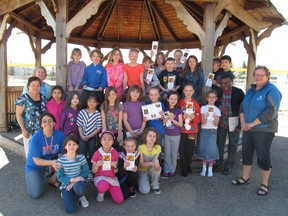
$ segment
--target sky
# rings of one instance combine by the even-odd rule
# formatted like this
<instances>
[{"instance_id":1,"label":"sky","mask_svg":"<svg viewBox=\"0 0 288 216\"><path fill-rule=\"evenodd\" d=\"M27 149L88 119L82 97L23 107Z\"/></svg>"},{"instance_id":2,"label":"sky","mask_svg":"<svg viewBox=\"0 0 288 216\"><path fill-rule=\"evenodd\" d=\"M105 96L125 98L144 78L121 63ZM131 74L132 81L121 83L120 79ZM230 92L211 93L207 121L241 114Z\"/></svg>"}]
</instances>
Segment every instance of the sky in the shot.
<instances>
[{"instance_id":1,"label":"sky","mask_svg":"<svg viewBox=\"0 0 288 216\"><path fill-rule=\"evenodd\" d=\"M275 29L272 33L270 37L262 40L258 47L257 52L256 65L266 65L271 69L288 70L287 51L288 53L288 24ZM7 56L8 64L12 63L35 64L34 55L29 44L28 36L17 29L14 29L8 41ZM225 53L232 57L233 67L241 67L244 61L247 63L248 56L242 42L238 41L227 46ZM288 20L288 0L273 0L271 1L280 13ZM56 45L54 44L42 57L42 64L55 64L56 60L55 59ZM70 54L73 48L77 47L81 49L83 54L82 60L87 64L91 64L91 61L86 50L83 46L80 46L69 44L67 56L70 57ZM201 60L201 51L197 49L190 50L189 55L194 54ZM124 61L128 62L128 52L123 50ZM105 56L111 49L103 49L102 51ZM46 46L47 41L42 41L42 47ZM138 61L141 62L143 56L140 54Z\"/></svg>"}]
</instances>

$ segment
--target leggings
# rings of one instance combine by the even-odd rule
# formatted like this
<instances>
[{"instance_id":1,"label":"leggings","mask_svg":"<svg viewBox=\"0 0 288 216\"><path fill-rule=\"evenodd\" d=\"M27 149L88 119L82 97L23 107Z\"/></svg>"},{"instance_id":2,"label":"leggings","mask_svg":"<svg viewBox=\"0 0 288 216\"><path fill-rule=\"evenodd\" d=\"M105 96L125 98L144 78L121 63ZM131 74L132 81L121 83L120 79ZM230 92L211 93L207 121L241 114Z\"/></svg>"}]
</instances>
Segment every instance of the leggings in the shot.
<instances>
[{"instance_id":1,"label":"leggings","mask_svg":"<svg viewBox=\"0 0 288 216\"><path fill-rule=\"evenodd\" d=\"M109 190L111 196L114 202L114 203L119 204L123 202L123 195L120 186L114 186L110 184L106 181L104 180L100 180L96 185L97 189L99 193L104 193Z\"/></svg>"}]
</instances>

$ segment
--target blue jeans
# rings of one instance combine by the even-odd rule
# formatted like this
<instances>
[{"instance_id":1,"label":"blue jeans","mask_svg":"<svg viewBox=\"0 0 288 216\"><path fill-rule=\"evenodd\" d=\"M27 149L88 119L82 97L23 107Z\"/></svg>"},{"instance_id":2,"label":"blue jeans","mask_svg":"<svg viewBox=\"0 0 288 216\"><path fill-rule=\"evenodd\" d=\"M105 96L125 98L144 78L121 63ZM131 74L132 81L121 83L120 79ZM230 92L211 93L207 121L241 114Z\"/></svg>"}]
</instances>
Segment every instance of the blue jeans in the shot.
<instances>
[{"instance_id":1,"label":"blue jeans","mask_svg":"<svg viewBox=\"0 0 288 216\"><path fill-rule=\"evenodd\" d=\"M65 190L67 189L62 189L61 192L63 200L64 207L66 212L69 213L73 213L77 211L77 204L78 198L84 195L86 190L87 185L86 181L79 181L75 183L73 187L70 191Z\"/></svg>"},{"instance_id":2,"label":"blue jeans","mask_svg":"<svg viewBox=\"0 0 288 216\"><path fill-rule=\"evenodd\" d=\"M92 138L91 138L87 141L85 141L81 139L80 142L80 153L84 155L87 161L89 166L89 170L91 170L92 166L91 160L95 151L96 145L96 138L94 137ZM88 158L88 154L87 154L89 151L89 160Z\"/></svg>"},{"instance_id":3,"label":"blue jeans","mask_svg":"<svg viewBox=\"0 0 288 216\"><path fill-rule=\"evenodd\" d=\"M243 132L242 141L242 159L243 165L246 165L251 166L253 163L253 156L255 149L256 151L257 159L257 163L260 169L265 171L269 171L271 167L270 154L270 150L273 139L275 135L274 133L270 132L259 132L245 131Z\"/></svg>"},{"instance_id":4,"label":"blue jeans","mask_svg":"<svg viewBox=\"0 0 288 216\"><path fill-rule=\"evenodd\" d=\"M44 193L44 167L43 169L33 170L31 170L25 173L26 177L26 186L28 194L32 199L36 199L43 195Z\"/></svg>"}]
</instances>

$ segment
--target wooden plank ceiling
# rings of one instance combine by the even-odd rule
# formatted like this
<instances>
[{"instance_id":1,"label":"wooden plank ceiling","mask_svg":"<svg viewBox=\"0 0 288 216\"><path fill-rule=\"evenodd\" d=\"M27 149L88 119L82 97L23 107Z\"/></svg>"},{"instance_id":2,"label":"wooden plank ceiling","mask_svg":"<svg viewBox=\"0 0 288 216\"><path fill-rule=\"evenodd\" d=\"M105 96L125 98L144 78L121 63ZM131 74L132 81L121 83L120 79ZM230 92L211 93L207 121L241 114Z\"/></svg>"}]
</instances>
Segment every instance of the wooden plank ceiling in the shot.
<instances>
[{"instance_id":1,"label":"wooden plank ceiling","mask_svg":"<svg viewBox=\"0 0 288 216\"><path fill-rule=\"evenodd\" d=\"M186 25L179 19L173 6L164 0L106 0L100 6L98 13L90 17L84 25L74 28L68 39L69 42L98 48L105 47L115 47L126 48L137 47L141 49L151 49L151 41L155 40L160 41L160 49L191 48L200 48L200 44L198 36L188 31ZM55 41L53 30L47 23L40 10L39 5L32 1L25 0L23 6L16 9L9 4L9 8L0 7L0 15L4 15L5 12L10 12L10 17L7 21L20 29L34 36L39 35L44 39ZM242 8L251 16L263 23L262 29L274 24L281 24L284 20L283 16L279 14L269 0L232 0L234 7L236 5ZM232 14L222 35L217 42L218 46L237 40L241 37L250 35L249 26L244 23L245 19L240 19ZM219 2L216 0L205 1L187 0L180 0L181 3L193 18L202 26L203 24L203 8L207 2ZM90 2L90 0L69 0L68 11L68 21ZM54 19L56 12L55 0L43 0ZM228 7L226 12L225 8L217 17L216 22L217 27L225 14L229 9ZM18 5L20 1L15 1ZM236 8L231 8L232 12Z\"/></svg>"}]
</instances>

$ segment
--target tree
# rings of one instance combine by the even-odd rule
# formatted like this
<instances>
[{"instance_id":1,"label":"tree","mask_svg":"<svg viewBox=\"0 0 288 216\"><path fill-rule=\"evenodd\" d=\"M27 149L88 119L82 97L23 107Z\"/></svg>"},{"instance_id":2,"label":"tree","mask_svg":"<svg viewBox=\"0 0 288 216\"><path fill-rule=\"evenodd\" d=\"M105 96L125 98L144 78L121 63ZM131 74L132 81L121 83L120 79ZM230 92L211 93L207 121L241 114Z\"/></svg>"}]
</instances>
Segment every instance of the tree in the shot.
<instances>
[{"instance_id":1,"label":"tree","mask_svg":"<svg viewBox=\"0 0 288 216\"><path fill-rule=\"evenodd\" d=\"M246 62L244 61L243 60L242 68L247 68Z\"/></svg>"},{"instance_id":2,"label":"tree","mask_svg":"<svg viewBox=\"0 0 288 216\"><path fill-rule=\"evenodd\" d=\"M15 70L14 66L9 66L8 74L11 76L14 76L15 74Z\"/></svg>"}]
</instances>

